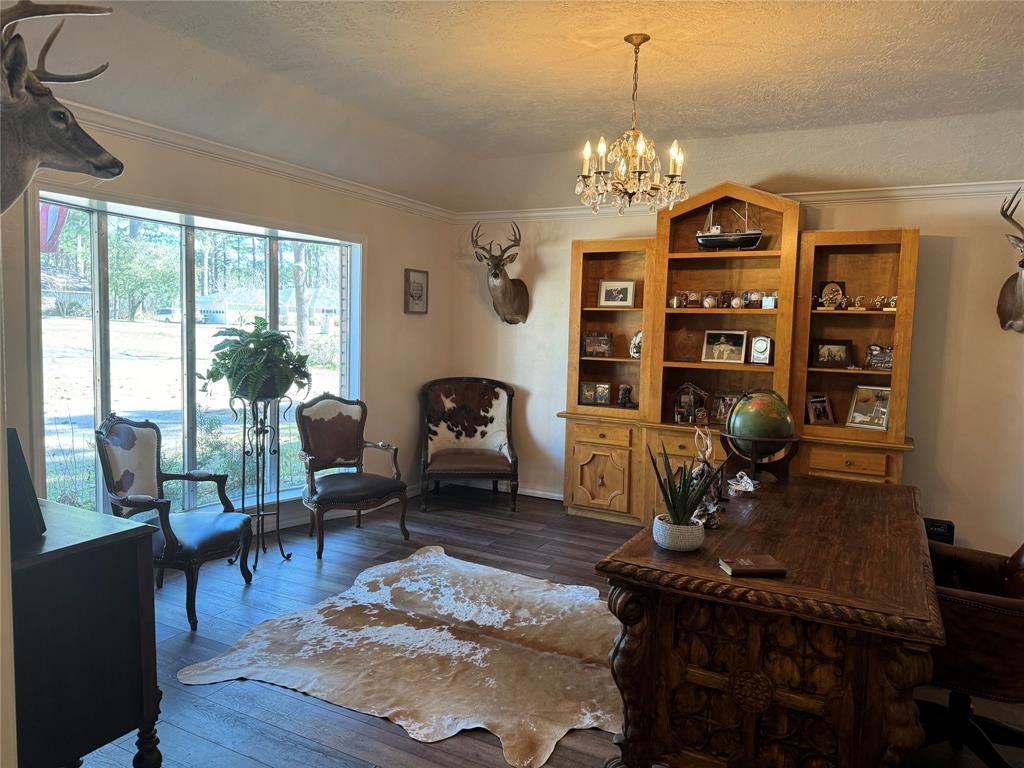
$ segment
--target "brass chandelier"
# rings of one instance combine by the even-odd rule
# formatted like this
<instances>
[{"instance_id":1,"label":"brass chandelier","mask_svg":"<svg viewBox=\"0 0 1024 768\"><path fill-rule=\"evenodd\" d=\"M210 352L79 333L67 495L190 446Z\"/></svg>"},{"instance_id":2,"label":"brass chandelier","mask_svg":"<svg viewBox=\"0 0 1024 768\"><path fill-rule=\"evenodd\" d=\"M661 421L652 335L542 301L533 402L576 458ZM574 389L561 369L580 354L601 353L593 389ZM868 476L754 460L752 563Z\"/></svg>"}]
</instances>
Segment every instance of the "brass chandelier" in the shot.
<instances>
[{"instance_id":1,"label":"brass chandelier","mask_svg":"<svg viewBox=\"0 0 1024 768\"><path fill-rule=\"evenodd\" d=\"M638 65L640 46L651 39L648 34L634 32L623 39L634 48L631 127L609 147L601 135L594 155L590 139L586 141L583 151L582 171L577 177L575 191L583 205L589 207L596 215L605 203L613 204L620 215L636 201L647 204L650 211L684 201L689 197L682 177L684 157L677 141L673 141L669 153L668 174L662 174L661 162L657 156L654 142L637 128L637 107Z\"/></svg>"}]
</instances>

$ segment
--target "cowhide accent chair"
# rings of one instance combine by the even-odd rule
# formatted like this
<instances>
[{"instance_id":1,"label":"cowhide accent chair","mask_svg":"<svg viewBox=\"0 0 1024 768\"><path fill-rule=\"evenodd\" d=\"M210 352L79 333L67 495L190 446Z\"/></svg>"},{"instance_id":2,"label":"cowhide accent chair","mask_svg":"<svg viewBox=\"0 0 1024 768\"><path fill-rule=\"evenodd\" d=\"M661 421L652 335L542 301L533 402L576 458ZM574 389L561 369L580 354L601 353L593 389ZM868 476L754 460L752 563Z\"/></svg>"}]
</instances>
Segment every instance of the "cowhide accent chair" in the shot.
<instances>
[{"instance_id":1,"label":"cowhide accent chair","mask_svg":"<svg viewBox=\"0 0 1024 768\"><path fill-rule=\"evenodd\" d=\"M441 479L492 479L492 492L497 495L499 480L510 480L511 511L515 512L518 489L518 459L513 445L511 418L514 389L504 382L478 377L456 377L432 380L421 387L420 396L422 427L421 505L424 512L427 508L430 482L434 481L434 492L439 491Z\"/></svg>"},{"instance_id":2,"label":"cowhide accent chair","mask_svg":"<svg viewBox=\"0 0 1024 768\"><path fill-rule=\"evenodd\" d=\"M324 544L324 516L327 511L339 509L356 511L356 527L361 527L361 512L397 499L401 503L400 528L404 539L410 539L406 525L407 493L398 465L398 447L384 442L372 442L364 440L364 429L367 416L367 404L358 400L348 400L326 393L299 405L296 411L296 421L301 443L300 457L306 468L307 482L302 503L310 510L310 536L315 530L317 537L317 558L322 559ZM363 472L363 458L366 447L391 452L393 472L391 477ZM318 472L330 469L355 469L317 476Z\"/></svg>"},{"instance_id":3,"label":"cowhide accent chair","mask_svg":"<svg viewBox=\"0 0 1024 768\"><path fill-rule=\"evenodd\" d=\"M971 696L1015 704L1024 703L1024 545L1010 556L930 542L931 556L939 604L946 637L946 646L932 648L933 685L950 691L948 709L929 702L918 702L930 742L948 741L957 749L967 746L987 767L1012 768L1012 764L998 752L995 743L1024 749L1024 731L972 713Z\"/></svg>"},{"instance_id":4,"label":"cowhide accent chair","mask_svg":"<svg viewBox=\"0 0 1024 768\"><path fill-rule=\"evenodd\" d=\"M158 425L150 421L134 421L111 414L96 431L97 445L108 500L115 515L154 525L160 530L153 536L153 555L159 589L163 584L164 568L184 571L186 581L186 611L191 630L196 631L198 623L195 602L200 567L207 561L230 557L240 550L239 567L246 584L251 583L252 575L247 563L252 535L249 515L235 511L226 491L227 475L194 470L183 474L163 472L160 465L161 435ZM171 502L163 495L166 481L211 482L216 484L222 511L194 511L171 513Z\"/></svg>"}]
</instances>

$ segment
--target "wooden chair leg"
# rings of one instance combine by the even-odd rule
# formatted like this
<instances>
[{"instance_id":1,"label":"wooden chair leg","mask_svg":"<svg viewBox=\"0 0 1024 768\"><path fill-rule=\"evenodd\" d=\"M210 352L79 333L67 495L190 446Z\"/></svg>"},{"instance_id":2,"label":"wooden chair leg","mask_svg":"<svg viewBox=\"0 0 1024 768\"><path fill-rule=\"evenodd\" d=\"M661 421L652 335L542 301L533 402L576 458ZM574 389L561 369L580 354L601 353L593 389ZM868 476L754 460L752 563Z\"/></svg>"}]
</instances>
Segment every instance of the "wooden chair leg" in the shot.
<instances>
[{"instance_id":1,"label":"wooden chair leg","mask_svg":"<svg viewBox=\"0 0 1024 768\"><path fill-rule=\"evenodd\" d=\"M424 471L421 481L420 503L421 501L421 512L427 512L430 482Z\"/></svg>"},{"instance_id":2,"label":"wooden chair leg","mask_svg":"<svg viewBox=\"0 0 1024 768\"><path fill-rule=\"evenodd\" d=\"M401 499L400 524L400 528L404 540L409 540L410 536L409 532L406 526L407 497L403 495Z\"/></svg>"},{"instance_id":3,"label":"wooden chair leg","mask_svg":"<svg viewBox=\"0 0 1024 768\"><path fill-rule=\"evenodd\" d=\"M322 557L324 546L324 510L318 508L315 514L315 523L317 538L317 559L322 559Z\"/></svg>"},{"instance_id":4,"label":"wooden chair leg","mask_svg":"<svg viewBox=\"0 0 1024 768\"><path fill-rule=\"evenodd\" d=\"M513 513L516 511L518 487L519 487L518 479L514 478L510 484L511 510Z\"/></svg>"},{"instance_id":5,"label":"wooden chair leg","mask_svg":"<svg viewBox=\"0 0 1024 768\"><path fill-rule=\"evenodd\" d=\"M157 568L156 579L155 583L157 589L162 589L164 580L164 568Z\"/></svg>"},{"instance_id":6,"label":"wooden chair leg","mask_svg":"<svg viewBox=\"0 0 1024 768\"><path fill-rule=\"evenodd\" d=\"M239 560L240 571L246 584L252 583L252 574L248 564L248 558L251 545L252 537L253 536L251 526L247 524L242 532L241 539L241 552Z\"/></svg>"},{"instance_id":7,"label":"wooden chair leg","mask_svg":"<svg viewBox=\"0 0 1024 768\"><path fill-rule=\"evenodd\" d=\"M357 528L361 528L361 510L357 509L356 512L356 526Z\"/></svg>"},{"instance_id":8,"label":"wooden chair leg","mask_svg":"<svg viewBox=\"0 0 1024 768\"><path fill-rule=\"evenodd\" d=\"M185 569L186 585L186 609L188 621L193 632L197 630L198 620L195 606L199 569L201 564L191 564Z\"/></svg>"},{"instance_id":9,"label":"wooden chair leg","mask_svg":"<svg viewBox=\"0 0 1024 768\"><path fill-rule=\"evenodd\" d=\"M316 528L316 518L314 510L310 510L309 515L309 527L308 536L311 537L314 535Z\"/></svg>"}]
</instances>

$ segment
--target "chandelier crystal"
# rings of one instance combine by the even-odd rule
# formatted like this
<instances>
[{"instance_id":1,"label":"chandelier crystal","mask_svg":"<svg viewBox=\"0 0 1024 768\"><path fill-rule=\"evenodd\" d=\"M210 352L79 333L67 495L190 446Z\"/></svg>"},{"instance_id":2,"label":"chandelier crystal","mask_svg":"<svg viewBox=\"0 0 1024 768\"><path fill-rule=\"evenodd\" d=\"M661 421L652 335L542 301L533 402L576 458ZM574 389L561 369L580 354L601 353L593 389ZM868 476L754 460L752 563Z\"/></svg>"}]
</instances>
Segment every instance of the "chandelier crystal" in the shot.
<instances>
[{"instance_id":1,"label":"chandelier crystal","mask_svg":"<svg viewBox=\"0 0 1024 768\"><path fill-rule=\"evenodd\" d=\"M654 141L637 128L637 107L638 63L640 46L651 39L647 34L633 33L623 39L634 48L631 127L608 147L602 135L594 153L590 140L586 141L583 151L582 171L577 177L575 191L583 205L592 209L596 215L605 203L614 205L620 215L636 201L647 204L651 213L662 207L670 207L689 198L682 176L684 157L677 141L673 141L669 153L668 173L662 174L661 160L657 157Z\"/></svg>"}]
</instances>

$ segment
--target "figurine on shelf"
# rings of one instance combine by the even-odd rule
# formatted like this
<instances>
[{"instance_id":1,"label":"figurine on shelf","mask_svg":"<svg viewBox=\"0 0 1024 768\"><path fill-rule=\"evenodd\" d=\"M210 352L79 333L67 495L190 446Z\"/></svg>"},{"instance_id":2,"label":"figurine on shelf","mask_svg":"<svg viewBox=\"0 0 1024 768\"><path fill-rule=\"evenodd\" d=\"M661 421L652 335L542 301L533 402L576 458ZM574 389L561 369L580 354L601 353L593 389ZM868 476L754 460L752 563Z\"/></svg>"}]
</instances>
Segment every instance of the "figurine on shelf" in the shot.
<instances>
[{"instance_id":1,"label":"figurine on shelf","mask_svg":"<svg viewBox=\"0 0 1024 768\"><path fill-rule=\"evenodd\" d=\"M822 284L820 292L820 309L827 310L834 310L840 302L845 296L845 282L839 281L827 281Z\"/></svg>"},{"instance_id":2,"label":"figurine on shelf","mask_svg":"<svg viewBox=\"0 0 1024 768\"><path fill-rule=\"evenodd\" d=\"M691 470L691 478L696 481L708 476L713 477L721 473L722 467L716 470L713 465L714 449L714 440L709 429L698 426L694 434L695 454L698 464ZM701 522L706 529L717 529L722 525L719 516L721 508L721 485L717 478L711 485L707 496L693 516L693 519Z\"/></svg>"},{"instance_id":3,"label":"figurine on shelf","mask_svg":"<svg viewBox=\"0 0 1024 768\"><path fill-rule=\"evenodd\" d=\"M686 382L677 389L675 395L674 422L682 424L696 424L697 410L706 407L708 393L691 383Z\"/></svg>"},{"instance_id":4,"label":"figurine on shelf","mask_svg":"<svg viewBox=\"0 0 1024 768\"><path fill-rule=\"evenodd\" d=\"M851 305L848 309L852 311L865 311L866 307L864 306L864 302L866 297L863 295L857 295L853 300L852 307Z\"/></svg>"},{"instance_id":5,"label":"figurine on shelf","mask_svg":"<svg viewBox=\"0 0 1024 768\"><path fill-rule=\"evenodd\" d=\"M886 305L883 307L883 311L888 311L893 312L897 311L897 301L898 297L894 295L888 298Z\"/></svg>"},{"instance_id":6,"label":"figurine on shelf","mask_svg":"<svg viewBox=\"0 0 1024 768\"><path fill-rule=\"evenodd\" d=\"M617 405L621 408L625 408L634 409L638 407L638 404L632 401L632 386L628 384L620 384L618 390L618 396Z\"/></svg>"},{"instance_id":7,"label":"figurine on shelf","mask_svg":"<svg viewBox=\"0 0 1024 768\"><path fill-rule=\"evenodd\" d=\"M719 296L718 307L721 308L730 308L732 305L732 301L735 295L733 291L725 290L720 292Z\"/></svg>"},{"instance_id":8,"label":"figurine on shelf","mask_svg":"<svg viewBox=\"0 0 1024 768\"><path fill-rule=\"evenodd\" d=\"M632 338L629 345L629 354L631 358L638 359L641 357L642 345L642 329L637 331Z\"/></svg>"},{"instance_id":9,"label":"figurine on shelf","mask_svg":"<svg viewBox=\"0 0 1024 768\"><path fill-rule=\"evenodd\" d=\"M744 298L740 295L736 295L730 300L731 308L736 309L742 309L746 307L746 302Z\"/></svg>"},{"instance_id":10,"label":"figurine on shelf","mask_svg":"<svg viewBox=\"0 0 1024 768\"><path fill-rule=\"evenodd\" d=\"M846 296L842 296L838 301L835 307L836 310L847 310L849 299L850 298Z\"/></svg>"},{"instance_id":11,"label":"figurine on shelf","mask_svg":"<svg viewBox=\"0 0 1024 768\"><path fill-rule=\"evenodd\" d=\"M684 307L686 303L685 294L681 294L677 293L670 298L668 302L669 309L670 308L676 309Z\"/></svg>"},{"instance_id":12,"label":"figurine on shelf","mask_svg":"<svg viewBox=\"0 0 1024 768\"><path fill-rule=\"evenodd\" d=\"M885 296L880 295L875 297L872 301L872 309L876 311L881 311L883 308L883 304L886 300Z\"/></svg>"}]
</instances>

